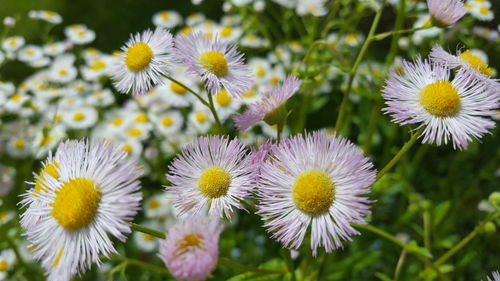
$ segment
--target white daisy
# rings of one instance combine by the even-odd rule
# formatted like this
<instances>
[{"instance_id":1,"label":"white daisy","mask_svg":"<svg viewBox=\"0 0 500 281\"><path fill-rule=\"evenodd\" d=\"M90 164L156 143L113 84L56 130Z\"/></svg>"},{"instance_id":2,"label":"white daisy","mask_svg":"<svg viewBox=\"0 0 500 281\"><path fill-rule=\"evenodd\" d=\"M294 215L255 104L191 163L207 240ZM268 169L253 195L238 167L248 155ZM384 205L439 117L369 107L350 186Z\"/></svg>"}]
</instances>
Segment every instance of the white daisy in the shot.
<instances>
[{"instance_id":1,"label":"white daisy","mask_svg":"<svg viewBox=\"0 0 500 281\"><path fill-rule=\"evenodd\" d=\"M167 11L162 11L157 13L153 15L153 20L152 18L153 23L155 26L164 28L169 29L173 28L181 24L182 22L182 18L181 16L178 12L171 10Z\"/></svg>"}]
</instances>

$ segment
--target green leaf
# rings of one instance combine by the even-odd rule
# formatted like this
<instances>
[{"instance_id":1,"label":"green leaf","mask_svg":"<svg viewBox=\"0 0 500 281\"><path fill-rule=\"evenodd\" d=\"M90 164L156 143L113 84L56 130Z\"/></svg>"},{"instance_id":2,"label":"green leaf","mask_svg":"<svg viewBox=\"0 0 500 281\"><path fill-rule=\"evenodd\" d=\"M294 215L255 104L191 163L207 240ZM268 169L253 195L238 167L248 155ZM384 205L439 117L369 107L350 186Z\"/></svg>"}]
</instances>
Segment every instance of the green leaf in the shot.
<instances>
[{"instance_id":1,"label":"green leaf","mask_svg":"<svg viewBox=\"0 0 500 281\"><path fill-rule=\"evenodd\" d=\"M436 206L433 211L433 226L436 227L441 223L444 218L448 213L449 210L451 206L451 202L449 201L445 201Z\"/></svg>"},{"instance_id":2,"label":"green leaf","mask_svg":"<svg viewBox=\"0 0 500 281\"><path fill-rule=\"evenodd\" d=\"M429 250L423 247L418 246L417 242L413 240L408 244L407 248L408 252L413 253L430 258L432 258L432 254L429 251Z\"/></svg>"},{"instance_id":3,"label":"green leaf","mask_svg":"<svg viewBox=\"0 0 500 281\"><path fill-rule=\"evenodd\" d=\"M392 278L391 278L385 274L380 272L376 272L375 274L375 278L376 276L379 280L386 281L392 281Z\"/></svg>"}]
</instances>

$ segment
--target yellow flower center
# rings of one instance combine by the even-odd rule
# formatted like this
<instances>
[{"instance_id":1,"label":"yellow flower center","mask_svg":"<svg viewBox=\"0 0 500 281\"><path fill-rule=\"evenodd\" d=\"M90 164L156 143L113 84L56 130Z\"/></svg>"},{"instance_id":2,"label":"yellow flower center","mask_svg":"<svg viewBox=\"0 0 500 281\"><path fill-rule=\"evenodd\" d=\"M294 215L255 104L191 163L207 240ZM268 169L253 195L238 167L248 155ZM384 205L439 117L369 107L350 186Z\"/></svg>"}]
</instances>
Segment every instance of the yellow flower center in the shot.
<instances>
[{"instance_id":1,"label":"yellow flower center","mask_svg":"<svg viewBox=\"0 0 500 281\"><path fill-rule=\"evenodd\" d=\"M59 190L56 191L56 197L54 201L51 205L53 207L51 214L57 221L60 225L69 230L76 231L88 225L94 218L97 212L101 198L101 193L94 181L86 178L74 178L64 183Z\"/></svg>"},{"instance_id":2,"label":"yellow flower center","mask_svg":"<svg viewBox=\"0 0 500 281\"><path fill-rule=\"evenodd\" d=\"M6 218L7 218L8 214L7 212L0 212L0 220L2 220Z\"/></svg>"},{"instance_id":3,"label":"yellow flower center","mask_svg":"<svg viewBox=\"0 0 500 281\"><path fill-rule=\"evenodd\" d=\"M68 71L64 69L60 69L58 73L62 76L66 76L68 73Z\"/></svg>"},{"instance_id":4,"label":"yellow flower center","mask_svg":"<svg viewBox=\"0 0 500 281\"><path fill-rule=\"evenodd\" d=\"M346 37L346 41L349 43L353 43L357 42L358 36L355 34L348 34Z\"/></svg>"},{"instance_id":5,"label":"yellow flower center","mask_svg":"<svg viewBox=\"0 0 500 281\"><path fill-rule=\"evenodd\" d=\"M91 70L99 70L104 68L105 66L106 68L106 63L105 63L102 61L97 61L93 63L90 67Z\"/></svg>"},{"instance_id":6,"label":"yellow flower center","mask_svg":"<svg viewBox=\"0 0 500 281\"><path fill-rule=\"evenodd\" d=\"M53 178L58 179L59 176L58 171L59 166L58 162L54 161L48 163L45 167L39 174L39 175L38 179L36 179L34 188L36 192L36 193L45 192L47 191L46 186L41 182L45 180L45 174L49 175ZM34 194L35 198L36 197L38 195Z\"/></svg>"},{"instance_id":7,"label":"yellow flower center","mask_svg":"<svg viewBox=\"0 0 500 281\"><path fill-rule=\"evenodd\" d=\"M177 254L181 255L187 251L187 248L192 247L199 247L203 245L204 244L202 235L197 233L191 233L193 234L188 234L176 243L177 249L178 251L182 252Z\"/></svg>"},{"instance_id":8,"label":"yellow flower center","mask_svg":"<svg viewBox=\"0 0 500 281\"><path fill-rule=\"evenodd\" d=\"M19 101L22 97L22 95L18 93L15 94L10 97L10 99L13 101Z\"/></svg>"},{"instance_id":9,"label":"yellow flower center","mask_svg":"<svg viewBox=\"0 0 500 281\"><path fill-rule=\"evenodd\" d=\"M231 35L232 33L232 28L228 26L226 26L222 28L220 33L222 37L227 37Z\"/></svg>"},{"instance_id":10,"label":"yellow flower center","mask_svg":"<svg viewBox=\"0 0 500 281\"><path fill-rule=\"evenodd\" d=\"M115 118L112 122L112 123L114 126L118 126L122 124L123 123L123 119L119 117Z\"/></svg>"},{"instance_id":11,"label":"yellow flower center","mask_svg":"<svg viewBox=\"0 0 500 281\"><path fill-rule=\"evenodd\" d=\"M124 151L129 155L131 155L132 151L132 146L129 144L123 144L120 148Z\"/></svg>"},{"instance_id":12,"label":"yellow flower center","mask_svg":"<svg viewBox=\"0 0 500 281\"><path fill-rule=\"evenodd\" d=\"M473 55L471 51L469 50L466 51L460 54L460 58L465 62L469 64L472 67L477 70L481 73L485 75L490 76L492 75L492 71L486 63L481 60L478 56Z\"/></svg>"},{"instance_id":13,"label":"yellow flower center","mask_svg":"<svg viewBox=\"0 0 500 281\"><path fill-rule=\"evenodd\" d=\"M3 260L0 260L0 271L6 271L8 266L8 265L7 261Z\"/></svg>"},{"instance_id":14,"label":"yellow flower center","mask_svg":"<svg viewBox=\"0 0 500 281\"><path fill-rule=\"evenodd\" d=\"M258 67L258 69L256 73L257 76L259 77L263 77L266 73L265 69L261 67Z\"/></svg>"},{"instance_id":15,"label":"yellow flower center","mask_svg":"<svg viewBox=\"0 0 500 281\"><path fill-rule=\"evenodd\" d=\"M223 90L219 92L216 97L216 101L220 106L225 107L226 107L230 104L232 100L230 96L228 94L226 90Z\"/></svg>"},{"instance_id":16,"label":"yellow flower center","mask_svg":"<svg viewBox=\"0 0 500 281\"><path fill-rule=\"evenodd\" d=\"M166 117L163 117L162 121L162 125L166 127L168 127L172 125L173 123L173 118L169 116L164 116Z\"/></svg>"},{"instance_id":17,"label":"yellow flower center","mask_svg":"<svg viewBox=\"0 0 500 281\"><path fill-rule=\"evenodd\" d=\"M459 111L461 106L460 97L458 94L458 92L449 81L441 80L434 83L428 85L422 89L419 98L420 103L427 111L433 115L440 117L446 117L453 116Z\"/></svg>"},{"instance_id":18,"label":"yellow flower center","mask_svg":"<svg viewBox=\"0 0 500 281\"><path fill-rule=\"evenodd\" d=\"M217 51L209 51L201 54L199 58L199 62L201 63L203 67L218 77L224 77L228 75L228 63L226 59L222 53Z\"/></svg>"},{"instance_id":19,"label":"yellow flower center","mask_svg":"<svg viewBox=\"0 0 500 281\"><path fill-rule=\"evenodd\" d=\"M160 205L160 203L156 200L154 199L150 201L148 205L149 205L149 208L154 209L158 208Z\"/></svg>"},{"instance_id":20,"label":"yellow flower center","mask_svg":"<svg viewBox=\"0 0 500 281\"><path fill-rule=\"evenodd\" d=\"M160 11L160 15L163 20L168 20L170 18L170 14L166 11L162 11L161 13Z\"/></svg>"},{"instance_id":21,"label":"yellow flower center","mask_svg":"<svg viewBox=\"0 0 500 281\"><path fill-rule=\"evenodd\" d=\"M78 112L73 115L73 120L76 121L80 121L84 119L85 118L85 114L81 112Z\"/></svg>"},{"instance_id":22,"label":"yellow flower center","mask_svg":"<svg viewBox=\"0 0 500 281\"><path fill-rule=\"evenodd\" d=\"M219 166L214 166L204 170L200 177L198 181L198 187L202 194L210 198L217 198L226 195L227 192L231 183L231 175L223 168Z\"/></svg>"},{"instance_id":23,"label":"yellow flower center","mask_svg":"<svg viewBox=\"0 0 500 281\"><path fill-rule=\"evenodd\" d=\"M141 135L142 131L140 129L136 128L133 128L129 130L129 136L137 136Z\"/></svg>"},{"instance_id":24,"label":"yellow flower center","mask_svg":"<svg viewBox=\"0 0 500 281\"><path fill-rule=\"evenodd\" d=\"M126 57L125 58L125 64L129 70L137 72L142 70L148 66L151 61L153 57L153 52L151 48L147 43L139 42L128 48Z\"/></svg>"},{"instance_id":25,"label":"yellow flower center","mask_svg":"<svg viewBox=\"0 0 500 281\"><path fill-rule=\"evenodd\" d=\"M142 123L147 122L149 120L146 114L142 113L138 115L137 115L135 119L135 122Z\"/></svg>"},{"instance_id":26,"label":"yellow flower center","mask_svg":"<svg viewBox=\"0 0 500 281\"><path fill-rule=\"evenodd\" d=\"M155 239L155 237L149 234L143 234L144 239L147 241L154 241Z\"/></svg>"},{"instance_id":27,"label":"yellow flower center","mask_svg":"<svg viewBox=\"0 0 500 281\"><path fill-rule=\"evenodd\" d=\"M202 123L206 121L206 115L203 113L199 112L195 114L195 118L198 123Z\"/></svg>"},{"instance_id":28,"label":"yellow flower center","mask_svg":"<svg viewBox=\"0 0 500 281\"><path fill-rule=\"evenodd\" d=\"M313 216L317 216L326 213L329 209L335 198L335 187L329 176L324 172L317 170L309 170L298 176L292 189L292 196L295 204L298 209L307 214Z\"/></svg>"},{"instance_id":29,"label":"yellow flower center","mask_svg":"<svg viewBox=\"0 0 500 281\"><path fill-rule=\"evenodd\" d=\"M487 14L491 11L489 9L485 7L481 7L479 10L480 13L483 14Z\"/></svg>"},{"instance_id":30,"label":"yellow flower center","mask_svg":"<svg viewBox=\"0 0 500 281\"><path fill-rule=\"evenodd\" d=\"M173 92L180 95L184 95L187 91L186 89L177 83L175 82L171 82L170 87Z\"/></svg>"},{"instance_id":31,"label":"yellow flower center","mask_svg":"<svg viewBox=\"0 0 500 281\"><path fill-rule=\"evenodd\" d=\"M17 139L14 144L15 148L19 149L23 149L25 146L25 142L21 139Z\"/></svg>"}]
</instances>

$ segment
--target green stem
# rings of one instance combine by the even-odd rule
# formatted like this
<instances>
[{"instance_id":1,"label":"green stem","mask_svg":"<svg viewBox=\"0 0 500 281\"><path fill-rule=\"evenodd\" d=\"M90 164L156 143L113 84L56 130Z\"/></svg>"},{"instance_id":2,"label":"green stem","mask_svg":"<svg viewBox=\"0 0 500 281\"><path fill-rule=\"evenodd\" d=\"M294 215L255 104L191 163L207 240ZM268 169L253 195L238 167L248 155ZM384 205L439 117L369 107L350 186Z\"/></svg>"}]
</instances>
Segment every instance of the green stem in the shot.
<instances>
[{"instance_id":1,"label":"green stem","mask_svg":"<svg viewBox=\"0 0 500 281\"><path fill-rule=\"evenodd\" d=\"M143 233L148 234L161 239L166 239L166 235L162 232L146 227L130 222L131 227L134 231L138 231Z\"/></svg>"},{"instance_id":2,"label":"green stem","mask_svg":"<svg viewBox=\"0 0 500 281\"><path fill-rule=\"evenodd\" d=\"M148 263L138 260L127 258L125 260L127 264L132 265L134 265L143 268L147 270L153 271L164 275L171 276L170 272L166 269L162 267L158 266Z\"/></svg>"},{"instance_id":3,"label":"green stem","mask_svg":"<svg viewBox=\"0 0 500 281\"><path fill-rule=\"evenodd\" d=\"M423 131L424 129L422 126L417 132L413 133L410 139L404 145L400 150L390 161L378 174L376 178L376 182L377 181L384 176L383 175L392 169L406 152L411 148Z\"/></svg>"},{"instance_id":4,"label":"green stem","mask_svg":"<svg viewBox=\"0 0 500 281\"><path fill-rule=\"evenodd\" d=\"M347 108L349 104L349 95L353 85L354 79L357 73L359 66L367 51L369 46L373 39L374 35L379 23L386 1L387 0L383 0L381 5L379 9L376 14L371 26L369 33L360 51L350 72L349 78L346 91L344 93L343 97L337 118L335 130L340 133L341 131L341 127Z\"/></svg>"},{"instance_id":5,"label":"green stem","mask_svg":"<svg viewBox=\"0 0 500 281\"><path fill-rule=\"evenodd\" d=\"M423 214L424 234L424 247L430 251L431 249L431 241L430 236L432 231L431 230L431 222L430 213L428 209L426 209Z\"/></svg>"},{"instance_id":6,"label":"green stem","mask_svg":"<svg viewBox=\"0 0 500 281\"><path fill-rule=\"evenodd\" d=\"M220 120L218 116L214 105L213 98L212 94L208 93L207 92L209 103L209 108L219 128L221 134L225 134L225 129Z\"/></svg>"},{"instance_id":7,"label":"green stem","mask_svg":"<svg viewBox=\"0 0 500 281\"><path fill-rule=\"evenodd\" d=\"M279 143L281 140L282 133L284 126L283 122L279 122L277 125L277 142Z\"/></svg>"},{"instance_id":8,"label":"green stem","mask_svg":"<svg viewBox=\"0 0 500 281\"><path fill-rule=\"evenodd\" d=\"M393 38L392 39L390 48L389 53L386 60L386 67L390 67L393 64L399 48L399 42L400 34L395 34ZM394 32L398 32L402 30L404 23L406 7L406 0L401 0L399 4L399 8L397 11L397 15L394 28Z\"/></svg>"},{"instance_id":9,"label":"green stem","mask_svg":"<svg viewBox=\"0 0 500 281\"><path fill-rule=\"evenodd\" d=\"M288 271L282 270L269 270L256 268L243 265L242 265L231 260L226 258L219 258L218 263L219 264L237 271L242 272L250 272L262 274L286 274L287 272Z\"/></svg>"},{"instance_id":10,"label":"green stem","mask_svg":"<svg viewBox=\"0 0 500 281\"><path fill-rule=\"evenodd\" d=\"M291 254L290 250L286 249L282 249L281 251L289 272L291 273L291 281L296 281L297 279L295 272L294 264L293 263L293 259L291 258Z\"/></svg>"},{"instance_id":11,"label":"green stem","mask_svg":"<svg viewBox=\"0 0 500 281\"><path fill-rule=\"evenodd\" d=\"M379 99L373 109L370 120L369 119L369 124L365 141L365 155L369 155L371 151L372 147L373 136L375 133L377 129L377 122L379 118L381 110L382 104L383 106L383 101Z\"/></svg>"},{"instance_id":12,"label":"green stem","mask_svg":"<svg viewBox=\"0 0 500 281\"><path fill-rule=\"evenodd\" d=\"M371 38L375 41L383 40L384 39L390 36L416 32L416 31L428 29L429 29L435 26L424 26L420 27L401 30L392 31L388 32L380 33L372 37L374 38Z\"/></svg>"},{"instance_id":13,"label":"green stem","mask_svg":"<svg viewBox=\"0 0 500 281\"><path fill-rule=\"evenodd\" d=\"M406 259L407 253L406 247L405 249L404 247L399 258L395 269L393 281L397 281L398 280L404 263Z\"/></svg>"}]
</instances>

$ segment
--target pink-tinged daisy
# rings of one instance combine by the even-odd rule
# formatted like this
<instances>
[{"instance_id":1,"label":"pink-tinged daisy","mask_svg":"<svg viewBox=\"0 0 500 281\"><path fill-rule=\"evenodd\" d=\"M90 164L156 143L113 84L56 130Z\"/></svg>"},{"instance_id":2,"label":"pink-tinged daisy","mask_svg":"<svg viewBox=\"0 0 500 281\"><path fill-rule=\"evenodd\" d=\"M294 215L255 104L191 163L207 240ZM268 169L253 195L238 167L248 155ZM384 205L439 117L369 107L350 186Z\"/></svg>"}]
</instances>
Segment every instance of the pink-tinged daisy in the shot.
<instances>
[{"instance_id":1,"label":"pink-tinged daisy","mask_svg":"<svg viewBox=\"0 0 500 281\"><path fill-rule=\"evenodd\" d=\"M311 234L310 245L314 256L318 247L324 247L327 253L342 246L342 241L351 241L351 236L359 234L350 224L355 223L362 224L366 223L365 217L370 214L370 200L363 195L369 193L369 186L374 183L376 173L371 162L363 156L363 152L347 139L335 136L328 136L325 131L295 136L284 140L272 150L272 154L262 165L260 180L258 184L259 212L264 221L264 225L274 238L283 244L286 248L299 249L309 228Z\"/></svg>"},{"instance_id":2,"label":"pink-tinged daisy","mask_svg":"<svg viewBox=\"0 0 500 281\"><path fill-rule=\"evenodd\" d=\"M430 54L431 58L435 61L446 65L450 69L454 69L462 67L465 68L469 68L476 73L479 77L484 79L485 82L491 83L491 86L500 88L500 85L496 79L491 79L493 72L486 62L485 58L482 58L469 49L463 52L458 51L457 55L453 55L447 52L440 46L434 46Z\"/></svg>"},{"instance_id":3,"label":"pink-tinged daisy","mask_svg":"<svg viewBox=\"0 0 500 281\"><path fill-rule=\"evenodd\" d=\"M491 279L489 276L487 280L490 281L500 281L500 272L498 271L494 271L496 272L492 272L491 277Z\"/></svg>"},{"instance_id":4,"label":"pink-tinged daisy","mask_svg":"<svg viewBox=\"0 0 500 281\"><path fill-rule=\"evenodd\" d=\"M142 173L135 159L128 157L126 152L106 142L80 140L82 141L67 141L59 145L54 161L46 163L41 175L37 176L33 188L23 195L21 205L28 206L22 216L27 239L33 246L34 259L40 260L48 275L48 280L69 280L73 276L80 274L91 267L92 263L100 264L100 255L107 256L117 253L113 245L111 236L123 242L131 231L129 223L140 209L142 196L138 179Z\"/></svg>"},{"instance_id":5,"label":"pink-tinged daisy","mask_svg":"<svg viewBox=\"0 0 500 281\"><path fill-rule=\"evenodd\" d=\"M233 208L244 209L239 202L249 196L254 185L254 172L247 158L247 150L244 144L236 139L232 140L219 136L209 136L195 139L191 144L187 145L180 155L170 164L167 178L173 185L167 187L167 192L174 194L173 205L179 210L181 215L185 213L195 214L200 212L204 206L209 205L209 215L213 216L230 218Z\"/></svg>"},{"instance_id":6,"label":"pink-tinged daisy","mask_svg":"<svg viewBox=\"0 0 500 281\"><path fill-rule=\"evenodd\" d=\"M301 83L299 79L290 75L285 78L283 85L274 87L268 96L263 97L261 101L249 105L249 109L242 114L235 116L234 118L236 125L241 132L245 130L257 122L263 120L270 125L275 125L284 120L288 113L286 109L286 101L291 97L299 90Z\"/></svg>"},{"instance_id":7,"label":"pink-tinged daisy","mask_svg":"<svg viewBox=\"0 0 500 281\"><path fill-rule=\"evenodd\" d=\"M218 35L208 36L200 32L192 32L185 36L180 35L175 38L175 52L180 59L187 67L187 72L197 75L201 78L209 92L214 95L225 89L231 97L241 97L252 88L251 72L248 67L244 62L243 54L237 51L236 46L230 43L221 40Z\"/></svg>"},{"instance_id":8,"label":"pink-tinged daisy","mask_svg":"<svg viewBox=\"0 0 500 281\"><path fill-rule=\"evenodd\" d=\"M187 281L199 281L207 279L215 267L217 263L219 251L219 236L223 229L223 225L218 222L218 221L200 217L189 217L184 221L176 224L170 228L167 234L167 239L160 242L159 256L163 261L170 272L176 279Z\"/></svg>"},{"instance_id":9,"label":"pink-tinged daisy","mask_svg":"<svg viewBox=\"0 0 500 281\"><path fill-rule=\"evenodd\" d=\"M499 106L498 95L494 93L494 88L480 79L469 69L462 68L456 72L452 80L450 80L450 71L445 65L418 58L414 63L403 61L401 72L393 72L387 80L383 93L387 106L383 111L391 115L393 121L401 125L414 124L419 124L418 128L424 127L422 143L447 144L451 139L454 148L465 149L473 138L479 139L491 129L495 127L495 122L491 120L496 114L496 110Z\"/></svg>"},{"instance_id":10,"label":"pink-tinged daisy","mask_svg":"<svg viewBox=\"0 0 500 281\"><path fill-rule=\"evenodd\" d=\"M115 73L113 76L114 84L118 91L125 93L132 91L132 95L143 95L155 86L163 83L163 77L169 74L169 68L172 64L173 38L169 32L161 28L157 28L155 31L147 30L142 33L138 33L131 37L129 41L121 48L123 52L120 57L115 66Z\"/></svg>"},{"instance_id":11,"label":"pink-tinged daisy","mask_svg":"<svg viewBox=\"0 0 500 281\"><path fill-rule=\"evenodd\" d=\"M427 0L428 9L432 17L433 23L438 26L447 26L455 24L459 20L467 13L467 11L462 0Z\"/></svg>"}]
</instances>

